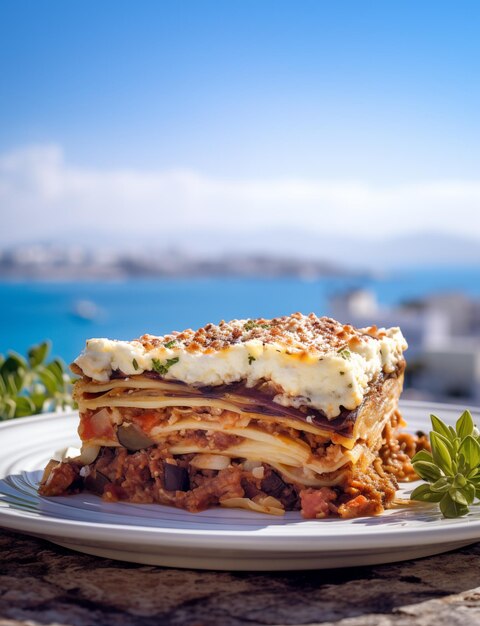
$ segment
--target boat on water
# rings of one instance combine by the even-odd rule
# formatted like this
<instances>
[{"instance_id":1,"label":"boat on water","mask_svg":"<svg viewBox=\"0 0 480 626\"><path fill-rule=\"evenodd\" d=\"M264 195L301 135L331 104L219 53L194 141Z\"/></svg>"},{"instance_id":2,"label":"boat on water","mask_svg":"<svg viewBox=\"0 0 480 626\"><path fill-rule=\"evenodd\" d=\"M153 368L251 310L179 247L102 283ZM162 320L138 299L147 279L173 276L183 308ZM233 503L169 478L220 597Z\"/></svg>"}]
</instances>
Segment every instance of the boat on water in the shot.
<instances>
[{"instance_id":1,"label":"boat on water","mask_svg":"<svg viewBox=\"0 0 480 626\"><path fill-rule=\"evenodd\" d=\"M74 302L71 311L71 315L76 318L87 321L91 321L96 320L100 316L101 312L101 308L94 302L90 300L85 299L81 299Z\"/></svg>"}]
</instances>

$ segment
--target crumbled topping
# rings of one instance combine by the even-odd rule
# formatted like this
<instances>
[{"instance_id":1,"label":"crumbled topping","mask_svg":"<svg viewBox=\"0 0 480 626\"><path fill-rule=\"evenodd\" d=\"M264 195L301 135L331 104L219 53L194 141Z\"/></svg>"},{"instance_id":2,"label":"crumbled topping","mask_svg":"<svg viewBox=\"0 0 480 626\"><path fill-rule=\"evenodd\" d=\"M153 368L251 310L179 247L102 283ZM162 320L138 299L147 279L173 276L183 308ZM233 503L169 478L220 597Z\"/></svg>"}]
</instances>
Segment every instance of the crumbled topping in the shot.
<instances>
[{"instance_id":1,"label":"crumbled topping","mask_svg":"<svg viewBox=\"0 0 480 626\"><path fill-rule=\"evenodd\" d=\"M191 329L162 336L144 335L138 340L147 352L162 346L169 347L173 346L182 347L188 351L209 353L227 348L238 343L244 343L255 339L265 345L272 344L282 345L293 352L303 352L321 357L332 352L337 352L344 358L348 358L350 343L353 347L364 340L366 336L376 338L381 336L375 327L359 330L349 325L344 325L328 317L317 317L313 312L307 316L300 313L269 319L261 318L245 320L222 321L217 325L210 323L195 331Z\"/></svg>"}]
</instances>

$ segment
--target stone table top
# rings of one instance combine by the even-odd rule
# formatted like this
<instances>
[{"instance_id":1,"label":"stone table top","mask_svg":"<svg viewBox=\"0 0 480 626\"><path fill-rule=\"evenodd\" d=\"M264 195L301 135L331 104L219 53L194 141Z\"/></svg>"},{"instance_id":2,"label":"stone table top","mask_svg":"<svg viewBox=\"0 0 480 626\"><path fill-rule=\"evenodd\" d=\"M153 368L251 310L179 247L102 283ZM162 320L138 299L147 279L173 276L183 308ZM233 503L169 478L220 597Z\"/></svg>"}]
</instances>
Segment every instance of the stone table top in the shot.
<instances>
[{"instance_id":1,"label":"stone table top","mask_svg":"<svg viewBox=\"0 0 480 626\"><path fill-rule=\"evenodd\" d=\"M365 626L443 626L467 626L480 624L480 543L449 553L413 561L387 565L335 570L271 573L235 573L172 569L138 565L83 555L34 538L0 530L0 626L40 625L87 626L105 624L119 626L246 626L282 625Z\"/></svg>"}]
</instances>

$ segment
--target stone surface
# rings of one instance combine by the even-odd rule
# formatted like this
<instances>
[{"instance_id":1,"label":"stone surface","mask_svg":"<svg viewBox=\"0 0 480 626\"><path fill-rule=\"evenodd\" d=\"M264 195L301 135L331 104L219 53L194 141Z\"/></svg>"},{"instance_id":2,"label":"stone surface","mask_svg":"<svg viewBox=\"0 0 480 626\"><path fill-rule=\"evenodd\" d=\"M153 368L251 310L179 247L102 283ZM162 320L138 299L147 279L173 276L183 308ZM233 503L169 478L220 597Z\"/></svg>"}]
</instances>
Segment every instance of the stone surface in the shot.
<instances>
[{"instance_id":1,"label":"stone surface","mask_svg":"<svg viewBox=\"0 0 480 626\"><path fill-rule=\"evenodd\" d=\"M442 555L398 564L338 570L274 573L269 574L210 572L150 567L102 559L76 553L37 539L0 530L0 626L39 625L92 626L100 624L161 626L262 626L266 625L379 626L449 626L480 625L480 544Z\"/></svg>"}]
</instances>

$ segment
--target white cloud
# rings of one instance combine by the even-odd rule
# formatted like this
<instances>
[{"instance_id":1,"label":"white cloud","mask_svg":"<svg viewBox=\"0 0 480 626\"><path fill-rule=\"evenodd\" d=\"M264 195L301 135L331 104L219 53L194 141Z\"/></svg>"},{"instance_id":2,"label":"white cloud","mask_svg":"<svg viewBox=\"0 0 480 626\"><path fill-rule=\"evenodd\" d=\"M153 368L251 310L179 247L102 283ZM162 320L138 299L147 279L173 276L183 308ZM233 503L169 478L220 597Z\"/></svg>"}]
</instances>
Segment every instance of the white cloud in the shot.
<instances>
[{"instance_id":1,"label":"white cloud","mask_svg":"<svg viewBox=\"0 0 480 626\"><path fill-rule=\"evenodd\" d=\"M75 166L66 161L61 147L53 145L27 146L0 156L0 204L2 215L0 234L0 243L49 238L77 230L85 232L89 226L134 236L159 232L197 229L246 233L252 229L272 228L371 237L407 232L433 230L480 237L480 180L444 180L405 184L375 185L352 180L336 181L306 179L230 180L210 177L188 170L146 171L129 169L103 170Z\"/></svg>"}]
</instances>

